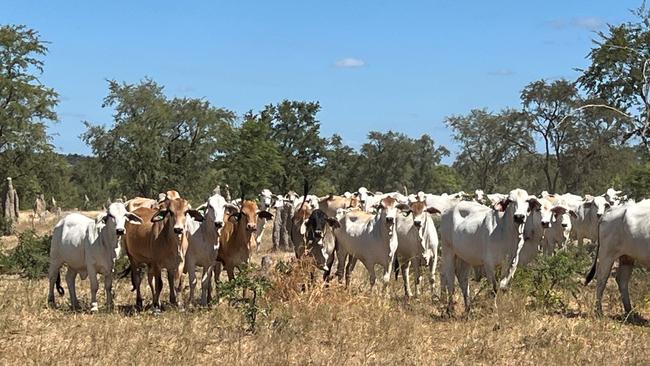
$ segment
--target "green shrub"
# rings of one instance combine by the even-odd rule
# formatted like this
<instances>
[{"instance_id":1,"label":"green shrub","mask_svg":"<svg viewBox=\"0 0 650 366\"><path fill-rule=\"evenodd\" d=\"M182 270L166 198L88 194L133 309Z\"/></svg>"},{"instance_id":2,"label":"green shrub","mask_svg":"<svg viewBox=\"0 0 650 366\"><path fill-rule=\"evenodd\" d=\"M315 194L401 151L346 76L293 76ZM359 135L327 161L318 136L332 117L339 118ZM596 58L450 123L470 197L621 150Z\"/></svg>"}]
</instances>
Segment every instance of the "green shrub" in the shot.
<instances>
[{"instance_id":1,"label":"green shrub","mask_svg":"<svg viewBox=\"0 0 650 366\"><path fill-rule=\"evenodd\" d=\"M242 265L239 270L234 279L219 284L218 289L219 296L225 298L231 305L238 306L241 310L243 316L249 327L248 331L255 332L257 323L257 316L261 313L264 315L268 314L268 309L260 305L259 300L270 287L270 282L266 277L259 273L259 269L255 265L249 264L247 265ZM252 292L252 296L247 296L248 291Z\"/></svg>"},{"instance_id":2,"label":"green shrub","mask_svg":"<svg viewBox=\"0 0 650 366\"><path fill-rule=\"evenodd\" d=\"M10 254L0 256L0 272L7 274L17 274L32 279L43 277L47 275L49 264L49 254L51 239L51 235L40 236L29 230L19 234L19 242L17 246L8 253Z\"/></svg>"},{"instance_id":3,"label":"green shrub","mask_svg":"<svg viewBox=\"0 0 650 366\"><path fill-rule=\"evenodd\" d=\"M519 270L513 281L513 287L522 289L530 299L529 305L534 308L555 311L566 311L568 307L567 298L577 299L581 288L585 270L591 264L591 260L585 249L570 245L566 250L559 251L553 256L540 256L528 266Z\"/></svg>"}]
</instances>

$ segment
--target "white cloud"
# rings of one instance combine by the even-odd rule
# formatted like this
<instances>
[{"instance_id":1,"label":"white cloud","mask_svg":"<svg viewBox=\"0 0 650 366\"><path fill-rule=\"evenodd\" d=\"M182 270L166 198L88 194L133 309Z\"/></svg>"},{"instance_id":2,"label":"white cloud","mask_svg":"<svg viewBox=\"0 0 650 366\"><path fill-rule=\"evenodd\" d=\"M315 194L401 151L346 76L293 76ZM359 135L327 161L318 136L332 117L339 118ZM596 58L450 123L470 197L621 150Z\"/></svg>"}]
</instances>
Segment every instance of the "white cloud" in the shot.
<instances>
[{"instance_id":1,"label":"white cloud","mask_svg":"<svg viewBox=\"0 0 650 366\"><path fill-rule=\"evenodd\" d=\"M344 59L337 60L334 64L334 66L341 68L357 68L362 67L366 64L363 60L355 58L342 58Z\"/></svg>"},{"instance_id":2,"label":"white cloud","mask_svg":"<svg viewBox=\"0 0 650 366\"><path fill-rule=\"evenodd\" d=\"M495 76L510 76L514 74L514 71L510 69L507 69L503 68L505 69L501 69L493 70L488 72L488 75Z\"/></svg>"},{"instance_id":3,"label":"white cloud","mask_svg":"<svg viewBox=\"0 0 650 366\"><path fill-rule=\"evenodd\" d=\"M578 28L593 31L602 28L606 24L605 20L599 17L575 17L577 18L565 19L555 19L547 22L547 25L553 28L558 30L562 30L570 28Z\"/></svg>"}]
</instances>

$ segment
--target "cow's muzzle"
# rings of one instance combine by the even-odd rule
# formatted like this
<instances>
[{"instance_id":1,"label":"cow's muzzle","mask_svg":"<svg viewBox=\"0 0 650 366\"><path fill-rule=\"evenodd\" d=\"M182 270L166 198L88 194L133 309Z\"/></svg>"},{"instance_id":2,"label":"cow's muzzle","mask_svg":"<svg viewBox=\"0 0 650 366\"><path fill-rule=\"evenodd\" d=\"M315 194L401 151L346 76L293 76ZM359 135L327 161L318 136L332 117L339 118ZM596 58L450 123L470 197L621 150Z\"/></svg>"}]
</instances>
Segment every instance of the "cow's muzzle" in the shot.
<instances>
[{"instance_id":1,"label":"cow's muzzle","mask_svg":"<svg viewBox=\"0 0 650 366\"><path fill-rule=\"evenodd\" d=\"M315 230L314 233L314 237L317 239L322 239L323 237L323 232L320 230Z\"/></svg>"},{"instance_id":2,"label":"cow's muzzle","mask_svg":"<svg viewBox=\"0 0 650 366\"><path fill-rule=\"evenodd\" d=\"M561 224L563 228L567 228L568 226L568 224L563 223Z\"/></svg>"},{"instance_id":3,"label":"cow's muzzle","mask_svg":"<svg viewBox=\"0 0 650 366\"><path fill-rule=\"evenodd\" d=\"M223 222L215 222L215 227L217 230L222 228L224 224Z\"/></svg>"},{"instance_id":4,"label":"cow's muzzle","mask_svg":"<svg viewBox=\"0 0 650 366\"><path fill-rule=\"evenodd\" d=\"M125 229L116 229L116 234L117 236L121 236L125 234Z\"/></svg>"},{"instance_id":5,"label":"cow's muzzle","mask_svg":"<svg viewBox=\"0 0 650 366\"><path fill-rule=\"evenodd\" d=\"M541 224L543 228L548 228L552 225L549 224L551 223L547 221L542 221Z\"/></svg>"},{"instance_id":6,"label":"cow's muzzle","mask_svg":"<svg viewBox=\"0 0 650 366\"><path fill-rule=\"evenodd\" d=\"M246 229L250 232L256 231L256 225L252 224L247 224L247 225Z\"/></svg>"},{"instance_id":7,"label":"cow's muzzle","mask_svg":"<svg viewBox=\"0 0 650 366\"><path fill-rule=\"evenodd\" d=\"M603 214L599 213L596 214L596 215L599 220L601 218Z\"/></svg>"},{"instance_id":8,"label":"cow's muzzle","mask_svg":"<svg viewBox=\"0 0 650 366\"><path fill-rule=\"evenodd\" d=\"M419 229L420 227L421 229L422 223L421 221L414 221L414 226Z\"/></svg>"},{"instance_id":9,"label":"cow's muzzle","mask_svg":"<svg viewBox=\"0 0 650 366\"><path fill-rule=\"evenodd\" d=\"M173 229L175 234L182 234L183 232L183 228L181 227L174 227L174 229Z\"/></svg>"},{"instance_id":10,"label":"cow's muzzle","mask_svg":"<svg viewBox=\"0 0 650 366\"><path fill-rule=\"evenodd\" d=\"M389 224L393 224L394 222L394 218L392 217L386 217L386 222Z\"/></svg>"},{"instance_id":11,"label":"cow's muzzle","mask_svg":"<svg viewBox=\"0 0 650 366\"><path fill-rule=\"evenodd\" d=\"M514 217L514 221L518 224L523 224L525 219L525 215L523 214L515 214Z\"/></svg>"}]
</instances>

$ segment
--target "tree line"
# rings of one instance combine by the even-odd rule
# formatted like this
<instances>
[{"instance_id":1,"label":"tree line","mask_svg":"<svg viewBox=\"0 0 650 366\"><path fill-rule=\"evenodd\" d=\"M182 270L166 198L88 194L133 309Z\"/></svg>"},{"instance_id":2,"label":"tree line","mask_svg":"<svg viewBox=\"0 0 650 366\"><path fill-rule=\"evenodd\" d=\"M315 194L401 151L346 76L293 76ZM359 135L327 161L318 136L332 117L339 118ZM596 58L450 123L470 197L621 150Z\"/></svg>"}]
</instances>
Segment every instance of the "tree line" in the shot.
<instances>
[{"instance_id":1,"label":"tree line","mask_svg":"<svg viewBox=\"0 0 650 366\"><path fill-rule=\"evenodd\" d=\"M12 177L25 209L30 207L37 193L55 197L63 207L83 207L84 195L97 207L110 197L155 196L158 192L174 188L193 200L200 201L218 185L229 185L234 198L244 193L250 197L266 187L275 192L300 191L304 180L310 181L316 195L356 190L360 185L382 191L405 190L438 193L465 190L506 191L516 186L535 192L601 193L609 186L623 187L632 197L646 197L650 192L649 125L650 55L650 12L642 6L634 12L636 20L608 27L597 34L588 57L590 64L576 80L535 80L521 89L519 105L496 112L480 107L461 115L448 116L445 120L460 150L451 166L440 163L450 151L427 134L415 138L395 131L370 131L365 142L357 149L345 144L342 135L322 136L318 114L322 106L316 101L283 100L240 115L203 99L167 96L163 86L148 77L135 83L107 80L108 91L101 106L113 110L113 121L86 121L82 140L94 151L92 156L57 154L46 124L57 121L58 93L40 82L48 47L37 31L22 25L0 26L0 177Z\"/></svg>"}]
</instances>

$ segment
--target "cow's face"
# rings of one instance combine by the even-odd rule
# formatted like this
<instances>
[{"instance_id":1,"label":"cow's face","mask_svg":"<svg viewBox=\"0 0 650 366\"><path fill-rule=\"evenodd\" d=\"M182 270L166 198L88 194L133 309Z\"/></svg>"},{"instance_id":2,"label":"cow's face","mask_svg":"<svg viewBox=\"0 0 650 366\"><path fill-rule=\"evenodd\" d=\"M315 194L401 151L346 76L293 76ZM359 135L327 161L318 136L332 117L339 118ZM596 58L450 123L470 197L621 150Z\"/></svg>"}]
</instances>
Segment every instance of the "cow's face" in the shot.
<instances>
[{"instance_id":1,"label":"cow's face","mask_svg":"<svg viewBox=\"0 0 650 366\"><path fill-rule=\"evenodd\" d=\"M540 201L534 196L529 196L525 190L521 189L516 189L511 191L505 199L496 203L494 207L500 211L507 211L512 212L514 222L519 225L524 224L526 218L531 211L539 210L540 206Z\"/></svg>"},{"instance_id":2,"label":"cow's face","mask_svg":"<svg viewBox=\"0 0 650 366\"><path fill-rule=\"evenodd\" d=\"M218 237L224 225L224 220L225 210L233 205L227 203L225 199L219 194L215 194L208 199L206 210L206 219L210 219L212 220L217 231Z\"/></svg>"},{"instance_id":3,"label":"cow's face","mask_svg":"<svg viewBox=\"0 0 650 366\"><path fill-rule=\"evenodd\" d=\"M105 214L102 218L102 220L109 229L110 230L115 230L116 235L120 236L124 235L126 231L125 226L126 221L137 225L142 223L142 219L137 215L133 213L127 211L124 203L120 202L114 202L116 203L111 203L107 209Z\"/></svg>"},{"instance_id":4,"label":"cow's face","mask_svg":"<svg viewBox=\"0 0 650 366\"><path fill-rule=\"evenodd\" d=\"M399 210L409 212L409 206L405 204L398 203L393 197L388 196L383 198L378 204L377 208L379 208L381 216L384 218L386 227L387 227L390 236L394 230L395 220Z\"/></svg>"},{"instance_id":5,"label":"cow's face","mask_svg":"<svg viewBox=\"0 0 650 366\"><path fill-rule=\"evenodd\" d=\"M356 192L356 197L357 197L361 206L362 207L366 207L365 206L368 201L368 197L374 195L373 193L368 191L365 187L359 187L357 194Z\"/></svg>"},{"instance_id":6,"label":"cow's face","mask_svg":"<svg viewBox=\"0 0 650 366\"><path fill-rule=\"evenodd\" d=\"M586 201L587 203L592 205L592 209L594 209L596 213L597 218L600 218L611 206L609 202L603 197L601 196L591 197L589 196Z\"/></svg>"},{"instance_id":7,"label":"cow's face","mask_svg":"<svg viewBox=\"0 0 650 366\"><path fill-rule=\"evenodd\" d=\"M322 210L316 209L311 214L306 223L308 251L309 250L316 261L317 266L322 269L327 270L326 265L329 255L324 247L323 242L327 225L328 225L327 216Z\"/></svg>"},{"instance_id":8,"label":"cow's face","mask_svg":"<svg viewBox=\"0 0 650 366\"><path fill-rule=\"evenodd\" d=\"M245 228L248 233L252 233L256 231L257 227L257 221L258 217L264 218L268 220L272 219L274 216L267 211L263 210L259 210L257 205L254 201L246 200L242 203L241 210L230 217L240 224L245 226Z\"/></svg>"},{"instance_id":9,"label":"cow's face","mask_svg":"<svg viewBox=\"0 0 650 366\"><path fill-rule=\"evenodd\" d=\"M552 227L556 222L553 210L552 212L553 204L547 199L543 198L539 200L540 204L539 208L541 217L541 224L544 229Z\"/></svg>"},{"instance_id":10,"label":"cow's face","mask_svg":"<svg viewBox=\"0 0 650 366\"><path fill-rule=\"evenodd\" d=\"M169 224L173 231L178 237L180 240L183 235L186 221L186 215L190 215L194 220L201 222L204 220L204 216L198 211L194 209L191 209L189 204L185 199L179 198L174 199L168 199L162 204L160 209L154 215L151 221L156 222L161 221L167 218L169 220Z\"/></svg>"},{"instance_id":11,"label":"cow's face","mask_svg":"<svg viewBox=\"0 0 650 366\"><path fill-rule=\"evenodd\" d=\"M273 196L270 190L266 189L263 189L259 196L260 204L260 208L263 210L267 210L272 204L272 200Z\"/></svg>"}]
</instances>

